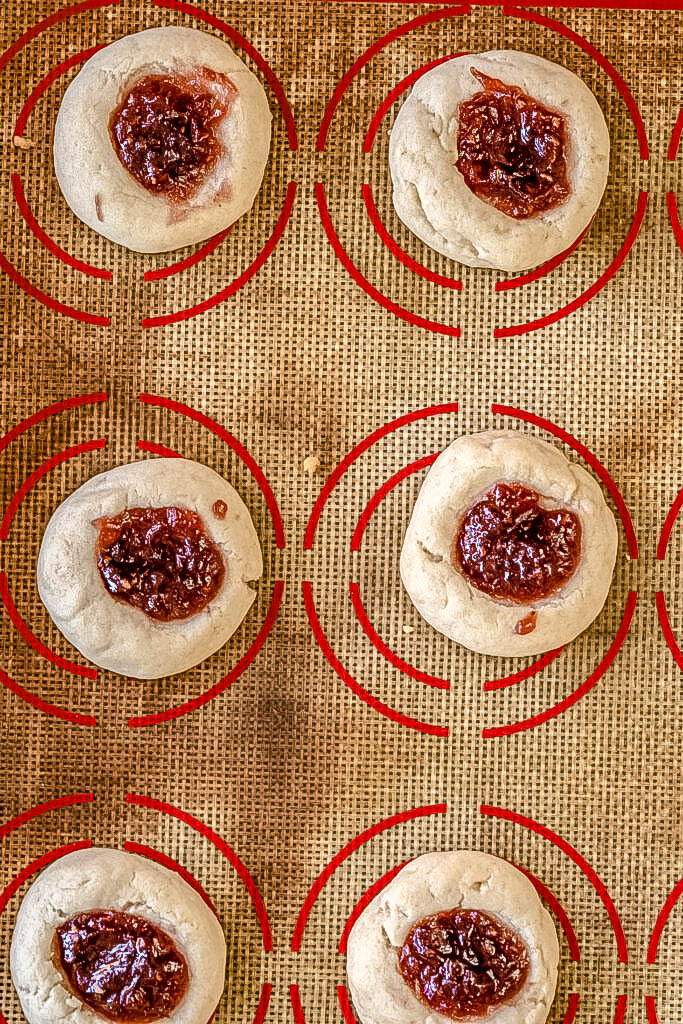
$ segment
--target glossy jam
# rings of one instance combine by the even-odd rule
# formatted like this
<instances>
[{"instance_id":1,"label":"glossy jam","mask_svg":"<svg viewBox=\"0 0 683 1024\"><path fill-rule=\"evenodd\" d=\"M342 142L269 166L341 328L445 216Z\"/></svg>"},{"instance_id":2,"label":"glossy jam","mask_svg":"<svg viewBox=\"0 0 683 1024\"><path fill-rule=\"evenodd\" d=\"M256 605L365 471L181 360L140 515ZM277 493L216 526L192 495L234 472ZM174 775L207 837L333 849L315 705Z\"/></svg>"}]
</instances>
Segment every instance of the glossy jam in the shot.
<instances>
[{"instance_id":1,"label":"glossy jam","mask_svg":"<svg viewBox=\"0 0 683 1024\"><path fill-rule=\"evenodd\" d=\"M484 88L459 106L458 157L456 164L470 190L478 197L512 218L526 219L555 208L566 200L570 193L566 161L568 138L565 118L536 101L519 89L472 68L471 72Z\"/></svg>"},{"instance_id":2,"label":"glossy jam","mask_svg":"<svg viewBox=\"0 0 683 1024\"><path fill-rule=\"evenodd\" d=\"M99 530L96 552L97 564L103 583L112 596L140 609L152 619L162 621L185 619L201 611L219 592L225 576L225 567L221 553L208 534L198 513L185 508L171 506L158 508L128 508L117 516L100 519L94 524Z\"/></svg>"},{"instance_id":3,"label":"glossy jam","mask_svg":"<svg viewBox=\"0 0 683 1024\"><path fill-rule=\"evenodd\" d=\"M214 503L212 507L213 513L215 517L220 519L224 519L227 512L228 505L222 500L218 499Z\"/></svg>"},{"instance_id":4,"label":"glossy jam","mask_svg":"<svg viewBox=\"0 0 683 1024\"><path fill-rule=\"evenodd\" d=\"M520 937L495 917L478 910L455 908L426 917L413 926L399 952L398 959L400 973L417 998L433 1010L454 1020L466 1020L472 1017L483 1016L496 1007L513 999L523 987L529 973L529 961L527 949Z\"/></svg>"},{"instance_id":5,"label":"glossy jam","mask_svg":"<svg viewBox=\"0 0 683 1024\"><path fill-rule=\"evenodd\" d=\"M537 615L536 611L531 611L528 615L518 621L515 626L514 632L519 635L527 635L534 631L536 627Z\"/></svg>"},{"instance_id":6,"label":"glossy jam","mask_svg":"<svg viewBox=\"0 0 683 1024\"><path fill-rule=\"evenodd\" d=\"M106 1019L127 1024L142 1024L168 1017L183 999L190 981L186 960L165 932L144 918L113 910L91 910L74 916L56 929L53 944L53 958L56 966L60 968L70 990L87 1006Z\"/></svg>"},{"instance_id":7,"label":"glossy jam","mask_svg":"<svg viewBox=\"0 0 683 1024\"><path fill-rule=\"evenodd\" d=\"M463 516L453 543L452 561L473 586L494 598L523 604L546 598L564 585L574 573L580 560L582 531L579 516L567 509L549 509L540 504L540 494L519 483L499 482L480 498Z\"/></svg>"},{"instance_id":8,"label":"glossy jam","mask_svg":"<svg viewBox=\"0 0 683 1024\"><path fill-rule=\"evenodd\" d=\"M207 68L199 68L193 74L168 76L148 75L137 81L111 115L109 127L113 145L119 159L134 178L148 191L161 194L175 202L187 200L197 191L218 159L222 146L215 134L218 124L226 114L236 90L228 78Z\"/></svg>"}]
</instances>

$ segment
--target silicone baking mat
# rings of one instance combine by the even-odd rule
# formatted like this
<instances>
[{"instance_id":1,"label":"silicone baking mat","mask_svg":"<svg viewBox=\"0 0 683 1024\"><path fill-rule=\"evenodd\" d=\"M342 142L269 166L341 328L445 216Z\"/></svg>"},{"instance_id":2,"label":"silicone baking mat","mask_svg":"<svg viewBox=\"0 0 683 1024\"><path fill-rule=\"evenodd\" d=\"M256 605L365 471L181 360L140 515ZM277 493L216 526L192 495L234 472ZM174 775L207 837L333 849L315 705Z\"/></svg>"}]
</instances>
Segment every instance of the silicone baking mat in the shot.
<instances>
[{"instance_id":1,"label":"silicone baking mat","mask_svg":"<svg viewBox=\"0 0 683 1024\"><path fill-rule=\"evenodd\" d=\"M336 2L80 2L16 1L3 7L0 76L4 99L1 245L3 371L0 381L0 683L0 1021L24 1020L9 977L9 941L20 900L41 867L73 845L94 843L136 850L190 873L216 908L229 942L226 987L217 1022L351 1022L343 954L350 921L390 872L408 859L433 849L473 847L508 858L531 874L554 917L562 947L553 1023L679 1022L683 985L683 863L680 773L683 677L681 328L682 236L679 217L683 12ZM502 47L527 50L566 64L589 84L606 114L613 146L607 194L587 234L562 261L518 277L451 264L413 238L393 213L387 164L388 130L411 81L438 57ZM255 207L228 232L192 250L152 257L128 253L82 226L65 206L51 167L51 135L62 92L93 49L132 31L168 23L196 27L226 38L262 79L275 117L271 157ZM430 461L456 435L496 426L528 431L553 442L599 477L620 525L620 543L613 585L601 616L569 647L531 663L476 656L446 640L422 622L399 584L398 555L411 508ZM57 503L96 471L167 450L202 461L227 477L246 498L264 548L265 570L253 609L229 645L192 671L160 682L136 682L93 669L61 638L38 599L34 573L42 532Z\"/></svg>"}]
</instances>

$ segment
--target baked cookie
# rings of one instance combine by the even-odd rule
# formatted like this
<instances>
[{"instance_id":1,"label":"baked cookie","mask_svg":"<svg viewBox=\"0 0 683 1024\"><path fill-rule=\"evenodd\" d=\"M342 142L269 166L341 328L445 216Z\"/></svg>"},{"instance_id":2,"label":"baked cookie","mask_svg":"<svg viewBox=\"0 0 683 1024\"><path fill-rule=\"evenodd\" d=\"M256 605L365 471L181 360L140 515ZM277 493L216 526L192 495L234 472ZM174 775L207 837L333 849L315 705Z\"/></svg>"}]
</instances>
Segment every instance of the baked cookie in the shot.
<instances>
[{"instance_id":1,"label":"baked cookie","mask_svg":"<svg viewBox=\"0 0 683 1024\"><path fill-rule=\"evenodd\" d=\"M617 525L597 482L581 467L568 461L557 448L533 436L508 429L458 437L436 460L425 479L416 501L401 551L400 568L403 584L420 614L440 632L478 653L505 656L531 656L562 646L586 629L602 608L610 586L617 550Z\"/></svg>"},{"instance_id":2,"label":"baked cookie","mask_svg":"<svg viewBox=\"0 0 683 1024\"><path fill-rule=\"evenodd\" d=\"M57 117L54 139L54 164L59 185L69 206L82 221L105 237L138 252L161 252L194 244L225 229L251 208L262 181L270 147L271 115L265 92L258 79L226 43L207 33L180 27L163 27L123 37L94 54L66 90Z\"/></svg>"},{"instance_id":3,"label":"baked cookie","mask_svg":"<svg viewBox=\"0 0 683 1024\"><path fill-rule=\"evenodd\" d=\"M504 1024L542 1024L546 1019L555 994L559 948L554 926L529 879L507 862L484 853L464 850L426 854L407 864L362 912L349 934L347 962L349 986L361 1024L449 1024L452 1020Z\"/></svg>"},{"instance_id":4,"label":"baked cookie","mask_svg":"<svg viewBox=\"0 0 683 1024\"><path fill-rule=\"evenodd\" d=\"M92 848L69 853L46 868L29 889L18 912L10 953L11 976L29 1024L101 1024L103 1019L133 1024L162 1020L167 1024L205 1024L221 999L225 976L226 944L220 923L198 893L176 873L144 857L112 849Z\"/></svg>"},{"instance_id":5,"label":"baked cookie","mask_svg":"<svg viewBox=\"0 0 683 1024\"><path fill-rule=\"evenodd\" d=\"M539 265L568 248L590 222L601 201L608 175L610 142L605 119L595 97L581 79L567 69L535 55L508 50L466 55L445 62L421 76L397 115L390 137L389 158L395 211L408 228L434 250L469 266L496 268L512 272Z\"/></svg>"},{"instance_id":6,"label":"baked cookie","mask_svg":"<svg viewBox=\"0 0 683 1024\"><path fill-rule=\"evenodd\" d=\"M211 469L191 460L171 458L140 461L114 468L87 481L57 508L46 528L39 554L37 576L39 595L58 628L85 656L102 668L143 680L183 672L222 647L240 624L256 596L249 583L262 574L262 557L259 542L246 506L232 486Z\"/></svg>"}]
</instances>

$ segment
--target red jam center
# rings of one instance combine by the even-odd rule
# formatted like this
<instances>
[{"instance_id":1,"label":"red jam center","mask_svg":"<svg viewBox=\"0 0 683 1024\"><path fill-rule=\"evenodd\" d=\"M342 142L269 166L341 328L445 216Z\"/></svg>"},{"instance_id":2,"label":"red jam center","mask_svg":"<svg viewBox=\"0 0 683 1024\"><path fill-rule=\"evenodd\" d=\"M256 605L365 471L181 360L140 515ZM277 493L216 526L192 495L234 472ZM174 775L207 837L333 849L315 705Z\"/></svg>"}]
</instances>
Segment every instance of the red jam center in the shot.
<instances>
[{"instance_id":1,"label":"red jam center","mask_svg":"<svg viewBox=\"0 0 683 1024\"><path fill-rule=\"evenodd\" d=\"M580 558L582 529L579 517L568 509L549 509L540 505L538 493L519 483L500 482L479 499L464 515L453 542L452 562L475 587L492 597L522 604L545 598L563 586L576 570Z\"/></svg>"},{"instance_id":2,"label":"red jam center","mask_svg":"<svg viewBox=\"0 0 683 1024\"><path fill-rule=\"evenodd\" d=\"M201 611L218 593L225 577L225 567L221 553L205 530L203 521L197 512L184 508L171 506L158 508L128 508L116 516L102 518L93 524L100 530L97 545L97 565L104 584L111 595L140 609L152 619L162 621L185 619Z\"/></svg>"},{"instance_id":3,"label":"red jam center","mask_svg":"<svg viewBox=\"0 0 683 1024\"><path fill-rule=\"evenodd\" d=\"M456 908L426 917L413 926L398 954L400 973L417 998L431 1009L456 1021L486 1015L489 1011L514 998L524 985L530 969L527 948L517 934L491 915L479 910Z\"/></svg>"},{"instance_id":4,"label":"red jam center","mask_svg":"<svg viewBox=\"0 0 683 1024\"><path fill-rule=\"evenodd\" d=\"M75 916L56 929L53 944L53 955L71 990L84 1004L106 1019L133 1024L158 1021L169 1016L183 999L189 983L189 973L185 959L165 932L144 918L111 910L92 910Z\"/></svg>"},{"instance_id":5,"label":"red jam center","mask_svg":"<svg viewBox=\"0 0 683 1024\"><path fill-rule=\"evenodd\" d=\"M168 76L149 75L139 80L128 92L121 103L112 113L109 126L113 144L120 161L139 183L150 192L159 193L176 202L187 200L196 192L218 159L222 146L216 136L217 125L226 113L236 91L230 80L226 76L207 68L199 68L193 74Z\"/></svg>"},{"instance_id":6,"label":"red jam center","mask_svg":"<svg viewBox=\"0 0 683 1024\"><path fill-rule=\"evenodd\" d=\"M566 200L570 193L566 162L568 139L565 117L534 100L520 89L471 68L471 72L484 88L459 106L458 147L457 169L461 172L468 187L476 196L507 215L517 219L526 219L555 208Z\"/></svg>"}]
</instances>

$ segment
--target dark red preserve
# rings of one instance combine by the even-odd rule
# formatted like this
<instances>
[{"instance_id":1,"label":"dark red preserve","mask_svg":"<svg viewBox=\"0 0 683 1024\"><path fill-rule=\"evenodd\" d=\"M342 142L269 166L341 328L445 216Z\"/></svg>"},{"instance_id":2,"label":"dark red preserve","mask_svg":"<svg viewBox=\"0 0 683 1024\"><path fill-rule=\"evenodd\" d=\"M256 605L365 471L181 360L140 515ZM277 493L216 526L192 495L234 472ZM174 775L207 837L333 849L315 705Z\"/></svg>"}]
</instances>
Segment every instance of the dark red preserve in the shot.
<instances>
[{"instance_id":1,"label":"dark red preserve","mask_svg":"<svg viewBox=\"0 0 683 1024\"><path fill-rule=\"evenodd\" d=\"M152 619L162 621L185 619L201 611L218 594L225 576L225 567L221 553L206 531L203 521L197 512L181 507L169 506L158 508L130 507L116 516L102 518L94 523L99 532L96 548L97 565L105 587L113 597L140 609Z\"/></svg>"},{"instance_id":2,"label":"dark red preserve","mask_svg":"<svg viewBox=\"0 0 683 1024\"><path fill-rule=\"evenodd\" d=\"M106 1019L125 1024L144 1024L168 1017L184 998L189 982L189 973L186 961L171 939L163 930L144 918L118 911L97 909L77 914L56 929L53 944L53 955L56 966L60 968L71 991L87 1006Z\"/></svg>"},{"instance_id":3,"label":"dark red preserve","mask_svg":"<svg viewBox=\"0 0 683 1024\"><path fill-rule=\"evenodd\" d=\"M197 191L216 162L221 151L221 144L216 136L217 125L225 115L236 92L235 87L226 76L207 68L198 68L193 74L168 76L147 75L135 83L111 115L109 127L113 145L120 161L139 183L150 192L159 193L176 202L187 200Z\"/></svg>"},{"instance_id":4,"label":"dark red preserve","mask_svg":"<svg viewBox=\"0 0 683 1024\"><path fill-rule=\"evenodd\" d=\"M471 506L462 518L453 542L452 561L473 586L494 598L524 604L546 598L565 584L574 573L580 560L582 530L579 516L567 509L549 509L540 504L540 494L520 483L499 482Z\"/></svg>"},{"instance_id":5,"label":"dark red preserve","mask_svg":"<svg viewBox=\"0 0 683 1024\"><path fill-rule=\"evenodd\" d=\"M525 944L515 932L493 916L480 910L455 908L426 917L413 926L398 954L399 971L417 998L431 1009L456 1021L482 1016L516 996L525 984L529 971L529 958Z\"/></svg>"},{"instance_id":6,"label":"dark red preserve","mask_svg":"<svg viewBox=\"0 0 683 1024\"><path fill-rule=\"evenodd\" d=\"M559 113L551 110L520 90L471 67L471 72L484 89L460 104L457 145L458 157L456 164L470 190L481 199L507 215L517 219L526 219L555 208L566 200L570 193L567 171L568 134L565 118Z\"/></svg>"}]
</instances>

